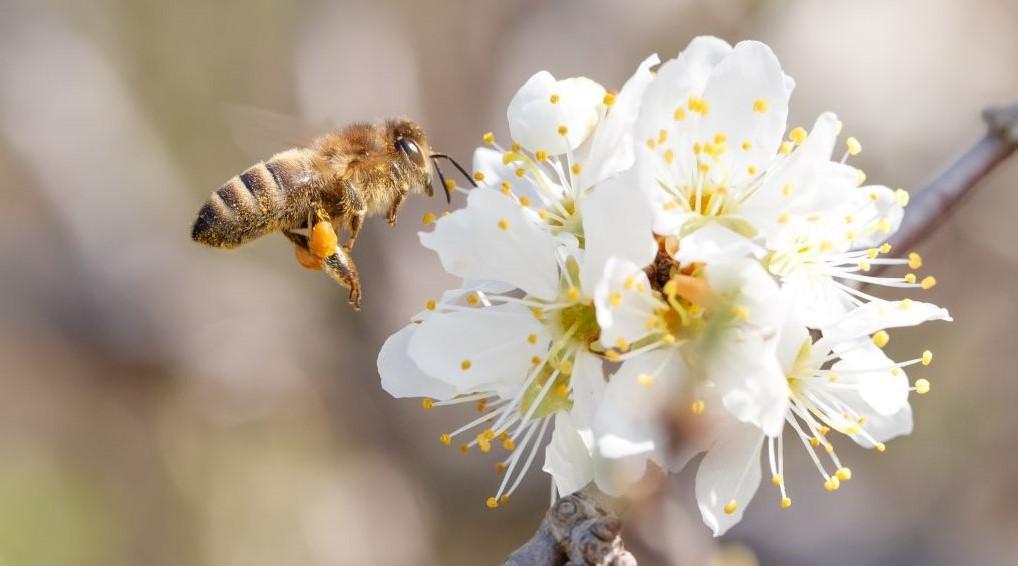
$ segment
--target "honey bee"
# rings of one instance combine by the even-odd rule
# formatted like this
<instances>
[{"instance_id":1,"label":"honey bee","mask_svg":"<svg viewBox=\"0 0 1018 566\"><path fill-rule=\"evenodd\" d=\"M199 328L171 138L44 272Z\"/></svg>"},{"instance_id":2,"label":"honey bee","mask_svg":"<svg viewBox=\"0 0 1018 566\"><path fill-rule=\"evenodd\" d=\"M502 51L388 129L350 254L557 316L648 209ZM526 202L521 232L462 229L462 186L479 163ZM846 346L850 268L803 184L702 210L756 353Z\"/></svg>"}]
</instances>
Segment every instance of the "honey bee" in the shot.
<instances>
[{"instance_id":1,"label":"honey bee","mask_svg":"<svg viewBox=\"0 0 1018 566\"><path fill-rule=\"evenodd\" d=\"M473 185L473 180L459 164L446 154L433 152L420 126L411 120L391 119L377 124L357 123L317 138L309 146L289 149L251 167L228 181L212 194L199 211L192 229L192 239L216 248L234 248L266 234L279 231L294 244L298 261L305 267L322 270L349 290L348 302L357 310L361 306L361 288L356 267L350 254L367 216L385 212L388 223L394 226L397 214L407 195L415 192L434 196L434 178L436 173L449 202L451 188L438 165L438 158L448 159ZM339 245L339 235L346 230L346 243Z\"/></svg>"}]
</instances>

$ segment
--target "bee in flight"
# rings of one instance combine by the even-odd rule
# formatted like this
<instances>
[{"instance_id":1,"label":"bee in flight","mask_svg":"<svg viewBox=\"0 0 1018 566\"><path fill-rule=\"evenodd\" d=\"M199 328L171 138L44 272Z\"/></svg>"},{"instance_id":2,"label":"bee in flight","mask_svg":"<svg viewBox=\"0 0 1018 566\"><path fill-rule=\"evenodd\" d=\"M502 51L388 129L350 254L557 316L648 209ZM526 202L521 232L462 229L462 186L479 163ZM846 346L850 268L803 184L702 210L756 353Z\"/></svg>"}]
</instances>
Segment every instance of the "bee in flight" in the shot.
<instances>
[{"instance_id":1,"label":"bee in flight","mask_svg":"<svg viewBox=\"0 0 1018 566\"><path fill-rule=\"evenodd\" d=\"M349 302L356 309L360 308L361 288L356 267L350 255L366 216L385 212L389 224L394 226L398 211L409 193L434 194L434 178L436 173L449 201L452 185L446 182L437 160L447 158L473 185L473 180L459 164L445 153L433 153L420 126L409 120L394 119L376 124L357 123L317 138L307 147L289 149L251 167L228 181L212 194L200 209L192 230L192 239L216 248L234 248L268 233L279 231L294 244L298 261L305 267L324 270L329 276L349 289ZM345 244L339 244L339 236L345 229L347 236Z\"/></svg>"}]
</instances>

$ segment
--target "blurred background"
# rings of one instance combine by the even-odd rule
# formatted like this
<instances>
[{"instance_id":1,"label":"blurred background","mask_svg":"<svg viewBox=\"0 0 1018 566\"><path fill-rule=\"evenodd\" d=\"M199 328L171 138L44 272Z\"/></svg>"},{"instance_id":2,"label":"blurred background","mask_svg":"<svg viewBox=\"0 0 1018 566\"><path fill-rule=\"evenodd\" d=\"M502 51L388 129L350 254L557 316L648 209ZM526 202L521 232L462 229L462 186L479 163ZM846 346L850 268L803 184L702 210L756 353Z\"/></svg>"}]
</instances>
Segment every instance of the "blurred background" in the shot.
<instances>
[{"instance_id":1,"label":"blurred background","mask_svg":"<svg viewBox=\"0 0 1018 566\"><path fill-rule=\"evenodd\" d=\"M820 110L834 109L866 149L854 160L875 183L915 188L981 134L980 108L1018 98L1018 2L1010 0L709 1L308 1L0 0L0 566L178 565L495 564L531 535L547 506L548 477L535 470L510 504L493 511L483 505L498 481L489 460L445 448L436 439L470 409L422 411L418 402L392 400L379 387L374 357L385 337L453 282L415 238L424 212L447 210L441 199L410 201L395 228L370 220L354 253L366 293L362 312L352 313L341 290L325 277L299 268L285 239L271 236L231 254L199 247L188 238L194 214L212 189L287 141L266 139L260 156L243 147L260 136L238 132L228 109L242 105L292 115L311 125L404 115L420 120L436 146L466 161L486 130L505 138L505 107L518 86L539 68L564 76L586 75L616 90L651 51L671 58L696 34L767 41L797 82L789 125L809 125ZM627 540L644 564L788 565L1011 564L1018 562L1017 411L1014 281L1018 278L1017 159L1000 166L958 213L919 248L940 284L927 296L952 310L957 322L895 332L888 350L899 359L929 347L938 359L926 372L934 391L915 401L917 431L878 454L838 444L856 478L835 494L826 493L804 453L787 450L795 507L780 512L775 494L763 488L741 524L718 543L700 523L687 473L674 480L673 495L635 513Z\"/></svg>"}]
</instances>

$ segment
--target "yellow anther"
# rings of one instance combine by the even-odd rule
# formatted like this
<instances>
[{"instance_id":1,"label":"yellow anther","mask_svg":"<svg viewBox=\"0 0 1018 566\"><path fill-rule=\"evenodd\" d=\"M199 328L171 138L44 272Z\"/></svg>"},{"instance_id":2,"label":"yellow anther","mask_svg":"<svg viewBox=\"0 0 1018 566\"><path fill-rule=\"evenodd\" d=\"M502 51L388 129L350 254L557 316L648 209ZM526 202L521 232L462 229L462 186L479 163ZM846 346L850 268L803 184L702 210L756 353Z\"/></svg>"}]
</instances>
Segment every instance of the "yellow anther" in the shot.
<instances>
[{"instance_id":1,"label":"yellow anther","mask_svg":"<svg viewBox=\"0 0 1018 566\"><path fill-rule=\"evenodd\" d=\"M824 488L830 492L836 491L840 486L840 479L836 476L830 476L824 484Z\"/></svg>"},{"instance_id":2,"label":"yellow anther","mask_svg":"<svg viewBox=\"0 0 1018 566\"><path fill-rule=\"evenodd\" d=\"M557 130L559 135L564 136L568 135L568 127L564 125L560 125Z\"/></svg>"},{"instance_id":3,"label":"yellow anther","mask_svg":"<svg viewBox=\"0 0 1018 566\"><path fill-rule=\"evenodd\" d=\"M673 345L677 340L677 339L673 334L669 333L670 334L665 334L662 338L662 342L667 345Z\"/></svg>"},{"instance_id":4,"label":"yellow anther","mask_svg":"<svg viewBox=\"0 0 1018 566\"><path fill-rule=\"evenodd\" d=\"M871 266L870 262L866 261L860 261L858 264L858 268L862 271L866 272L870 271L871 267Z\"/></svg>"},{"instance_id":5,"label":"yellow anther","mask_svg":"<svg viewBox=\"0 0 1018 566\"><path fill-rule=\"evenodd\" d=\"M892 247L889 243L884 243L878 248L880 252L880 253L885 254L889 253L891 251Z\"/></svg>"},{"instance_id":6,"label":"yellow anther","mask_svg":"<svg viewBox=\"0 0 1018 566\"><path fill-rule=\"evenodd\" d=\"M542 209L538 211L539 218L543 221L545 221L549 218L549 214L546 209Z\"/></svg>"},{"instance_id":7,"label":"yellow anther","mask_svg":"<svg viewBox=\"0 0 1018 566\"><path fill-rule=\"evenodd\" d=\"M501 190L503 194L508 195L511 193L511 184L507 181L502 181L501 186Z\"/></svg>"},{"instance_id":8,"label":"yellow anther","mask_svg":"<svg viewBox=\"0 0 1018 566\"><path fill-rule=\"evenodd\" d=\"M555 104L560 100L560 96L557 94L551 94L549 100L551 104Z\"/></svg>"},{"instance_id":9,"label":"yellow anther","mask_svg":"<svg viewBox=\"0 0 1018 566\"><path fill-rule=\"evenodd\" d=\"M460 366L462 371L466 371L470 369L472 367L472 363L470 360L466 359L461 362Z\"/></svg>"},{"instance_id":10,"label":"yellow anther","mask_svg":"<svg viewBox=\"0 0 1018 566\"><path fill-rule=\"evenodd\" d=\"M826 240L820 242L819 248L821 252L830 252L833 248L833 242Z\"/></svg>"},{"instance_id":11,"label":"yellow anther","mask_svg":"<svg viewBox=\"0 0 1018 566\"><path fill-rule=\"evenodd\" d=\"M622 302L622 297L621 293L617 291L612 291L609 296L609 302L611 306L616 307L620 306Z\"/></svg>"},{"instance_id":12,"label":"yellow anther","mask_svg":"<svg viewBox=\"0 0 1018 566\"><path fill-rule=\"evenodd\" d=\"M743 141L741 145L741 149L745 151L748 151L752 149L752 144L751 142L747 140L748 141Z\"/></svg>"},{"instance_id":13,"label":"yellow anther","mask_svg":"<svg viewBox=\"0 0 1018 566\"><path fill-rule=\"evenodd\" d=\"M877 451L882 453L886 451L886 446L883 442L879 442L875 444L875 448Z\"/></svg>"},{"instance_id":14,"label":"yellow anther","mask_svg":"<svg viewBox=\"0 0 1018 566\"><path fill-rule=\"evenodd\" d=\"M559 365L559 369L563 375L571 375L573 368L573 363L569 360L563 360Z\"/></svg>"},{"instance_id":15,"label":"yellow anther","mask_svg":"<svg viewBox=\"0 0 1018 566\"><path fill-rule=\"evenodd\" d=\"M915 284L917 280L916 274L912 273L907 273L903 278L905 282L906 282L910 284Z\"/></svg>"},{"instance_id":16,"label":"yellow anther","mask_svg":"<svg viewBox=\"0 0 1018 566\"><path fill-rule=\"evenodd\" d=\"M517 143L513 143L511 146L511 151L515 153L519 153L521 151L522 147L521 145Z\"/></svg>"},{"instance_id":17,"label":"yellow anther","mask_svg":"<svg viewBox=\"0 0 1018 566\"><path fill-rule=\"evenodd\" d=\"M534 345L537 343L538 337L537 335L532 333L528 335L527 339L528 343Z\"/></svg>"},{"instance_id":18,"label":"yellow anther","mask_svg":"<svg viewBox=\"0 0 1018 566\"><path fill-rule=\"evenodd\" d=\"M856 182L856 186L862 186L865 182L867 178L866 173L861 170L859 170L857 174Z\"/></svg>"},{"instance_id":19,"label":"yellow anther","mask_svg":"<svg viewBox=\"0 0 1018 566\"><path fill-rule=\"evenodd\" d=\"M929 350L925 350L921 356L921 361L922 365L927 366L932 362L933 357L933 353Z\"/></svg>"},{"instance_id":20,"label":"yellow anther","mask_svg":"<svg viewBox=\"0 0 1018 566\"><path fill-rule=\"evenodd\" d=\"M848 154L854 156L859 154L862 150L861 143L854 137L849 137L846 141L846 146Z\"/></svg>"},{"instance_id":21,"label":"yellow anther","mask_svg":"<svg viewBox=\"0 0 1018 566\"><path fill-rule=\"evenodd\" d=\"M450 192L454 191L456 189L456 185L455 181L451 179L447 179L444 184L447 191Z\"/></svg>"},{"instance_id":22,"label":"yellow anther","mask_svg":"<svg viewBox=\"0 0 1018 566\"><path fill-rule=\"evenodd\" d=\"M658 135L657 143L662 144L666 143L669 135L667 129L660 129Z\"/></svg>"},{"instance_id":23,"label":"yellow anther","mask_svg":"<svg viewBox=\"0 0 1018 566\"><path fill-rule=\"evenodd\" d=\"M459 445L459 451L464 454L468 453L470 449L470 445L466 443L463 443Z\"/></svg>"},{"instance_id":24,"label":"yellow anther","mask_svg":"<svg viewBox=\"0 0 1018 566\"><path fill-rule=\"evenodd\" d=\"M542 361L541 357L534 355L531 359L531 363L536 366L537 365L539 365Z\"/></svg>"},{"instance_id":25,"label":"yellow anther","mask_svg":"<svg viewBox=\"0 0 1018 566\"><path fill-rule=\"evenodd\" d=\"M834 449L833 445L832 444L828 442L829 443L824 443L823 448L824 446L825 451L829 453L833 453Z\"/></svg>"},{"instance_id":26,"label":"yellow anther","mask_svg":"<svg viewBox=\"0 0 1018 566\"><path fill-rule=\"evenodd\" d=\"M817 447L819 446L821 442L819 438L814 436L809 439L809 442L812 447Z\"/></svg>"},{"instance_id":27,"label":"yellow anther","mask_svg":"<svg viewBox=\"0 0 1018 566\"><path fill-rule=\"evenodd\" d=\"M727 137L724 133L718 133L714 136L713 140L715 144L720 145L721 145L727 142Z\"/></svg>"},{"instance_id":28,"label":"yellow anther","mask_svg":"<svg viewBox=\"0 0 1018 566\"><path fill-rule=\"evenodd\" d=\"M789 214L787 213L783 213L778 216L777 221L780 224L786 224L789 220Z\"/></svg>"},{"instance_id":29,"label":"yellow anther","mask_svg":"<svg viewBox=\"0 0 1018 566\"><path fill-rule=\"evenodd\" d=\"M895 197L897 204L901 207L907 206L910 200L910 194L903 189L897 189L895 192Z\"/></svg>"},{"instance_id":30,"label":"yellow anther","mask_svg":"<svg viewBox=\"0 0 1018 566\"><path fill-rule=\"evenodd\" d=\"M738 507L737 501L733 499L724 505L723 510L725 514L734 514Z\"/></svg>"},{"instance_id":31,"label":"yellow anther","mask_svg":"<svg viewBox=\"0 0 1018 566\"><path fill-rule=\"evenodd\" d=\"M792 194L793 188L793 187L792 183L785 183L782 188L782 194L784 197L788 197Z\"/></svg>"},{"instance_id":32,"label":"yellow anther","mask_svg":"<svg viewBox=\"0 0 1018 566\"><path fill-rule=\"evenodd\" d=\"M936 284L936 280L934 276L926 276L921 281L920 285L922 289L927 290L935 286Z\"/></svg>"},{"instance_id":33,"label":"yellow anther","mask_svg":"<svg viewBox=\"0 0 1018 566\"><path fill-rule=\"evenodd\" d=\"M580 297L580 293L579 289L573 286L568 289L567 294L567 298L571 301L577 301Z\"/></svg>"},{"instance_id":34,"label":"yellow anther","mask_svg":"<svg viewBox=\"0 0 1018 566\"><path fill-rule=\"evenodd\" d=\"M924 395L929 392L931 387L930 382L926 379L922 378L915 381L915 389L916 393L920 395Z\"/></svg>"},{"instance_id":35,"label":"yellow anther","mask_svg":"<svg viewBox=\"0 0 1018 566\"><path fill-rule=\"evenodd\" d=\"M908 265L910 269L915 270L921 268L922 264L922 258L919 254L915 252L908 253Z\"/></svg>"},{"instance_id":36,"label":"yellow anther","mask_svg":"<svg viewBox=\"0 0 1018 566\"><path fill-rule=\"evenodd\" d=\"M817 427L817 431L821 436L825 436L830 432L830 428L826 426L820 425L822 426Z\"/></svg>"},{"instance_id":37,"label":"yellow anther","mask_svg":"<svg viewBox=\"0 0 1018 566\"><path fill-rule=\"evenodd\" d=\"M509 501L509 495L507 494L503 494L503 495L499 497L499 503L500 505L505 504Z\"/></svg>"},{"instance_id":38,"label":"yellow anther","mask_svg":"<svg viewBox=\"0 0 1018 566\"><path fill-rule=\"evenodd\" d=\"M490 144L494 143L495 139L493 132L486 132L482 137L483 142L489 144Z\"/></svg>"},{"instance_id":39,"label":"yellow anther","mask_svg":"<svg viewBox=\"0 0 1018 566\"><path fill-rule=\"evenodd\" d=\"M675 109L673 113L673 119L676 121L682 121L685 117L686 114L683 108L680 107Z\"/></svg>"},{"instance_id":40,"label":"yellow anther","mask_svg":"<svg viewBox=\"0 0 1018 566\"><path fill-rule=\"evenodd\" d=\"M703 146L699 142L695 142L692 147L692 151L694 155L699 155L703 150Z\"/></svg>"},{"instance_id":41,"label":"yellow anther","mask_svg":"<svg viewBox=\"0 0 1018 566\"><path fill-rule=\"evenodd\" d=\"M477 306L480 302L480 297L477 292L472 292L467 295L466 299L468 304L472 306Z\"/></svg>"},{"instance_id":42,"label":"yellow anther","mask_svg":"<svg viewBox=\"0 0 1018 566\"><path fill-rule=\"evenodd\" d=\"M899 301L899 307L904 310L910 308L910 307L912 303L911 299L906 298Z\"/></svg>"},{"instance_id":43,"label":"yellow anther","mask_svg":"<svg viewBox=\"0 0 1018 566\"><path fill-rule=\"evenodd\" d=\"M879 219L881 220L878 223L878 228L882 233L886 234L890 233L893 227L891 222L887 217Z\"/></svg>"},{"instance_id":44,"label":"yellow anther","mask_svg":"<svg viewBox=\"0 0 1018 566\"><path fill-rule=\"evenodd\" d=\"M479 439L477 444L479 449L483 453L490 453L491 449L492 449L490 441L483 439Z\"/></svg>"},{"instance_id":45,"label":"yellow anther","mask_svg":"<svg viewBox=\"0 0 1018 566\"><path fill-rule=\"evenodd\" d=\"M642 373L638 375L637 380L640 385L644 387L650 387L654 385L655 380L653 376L647 373Z\"/></svg>"},{"instance_id":46,"label":"yellow anther","mask_svg":"<svg viewBox=\"0 0 1018 566\"><path fill-rule=\"evenodd\" d=\"M890 374L895 377L899 376L902 374L902 370L898 367L892 367L890 370Z\"/></svg>"},{"instance_id":47,"label":"yellow anther","mask_svg":"<svg viewBox=\"0 0 1018 566\"><path fill-rule=\"evenodd\" d=\"M426 309L430 311L434 311L436 309L437 305L436 301L432 299L427 301L425 305Z\"/></svg>"},{"instance_id":48,"label":"yellow anther","mask_svg":"<svg viewBox=\"0 0 1018 566\"><path fill-rule=\"evenodd\" d=\"M619 337L616 341L616 347L621 351L625 352L630 349L630 344L625 338Z\"/></svg>"},{"instance_id":49,"label":"yellow anther","mask_svg":"<svg viewBox=\"0 0 1018 566\"><path fill-rule=\"evenodd\" d=\"M544 150L537 150L534 155L535 155L535 159L542 162L547 160L548 159L548 155L546 151Z\"/></svg>"},{"instance_id":50,"label":"yellow anther","mask_svg":"<svg viewBox=\"0 0 1018 566\"><path fill-rule=\"evenodd\" d=\"M872 339L873 342L877 347L882 348L886 346L890 338L888 333L884 330L881 330L873 334Z\"/></svg>"},{"instance_id":51,"label":"yellow anther","mask_svg":"<svg viewBox=\"0 0 1018 566\"><path fill-rule=\"evenodd\" d=\"M430 224L436 220L437 218L435 214L430 212L428 212L423 215L422 222L425 226Z\"/></svg>"},{"instance_id":52,"label":"yellow anther","mask_svg":"<svg viewBox=\"0 0 1018 566\"><path fill-rule=\"evenodd\" d=\"M452 439L451 435L447 433L443 433L439 438L440 442L445 445L451 445Z\"/></svg>"},{"instance_id":53,"label":"yellow anther","mask_svg":"<svg viewBox=\"0 0 1018 566\"><path fill-rule=\"evenodd\" d=\"M673 164L674 158L674 154L673 150L669 148L663 154L663 158L665 162L669 165Z\"/></svg>"},{"instance_id":54,"label":"yellow anther","mask_svg":"<svg viewBox=\"0 0 1018 566\"><path fill-rule=\"evenodd\" d=\"M582 169L579 163L573 163L570 169L574 175L578 175L581 173Z\"/></svg>"},{"instance_id":55,"label":"yellow anther","mask_svg":"<svg viewBox=\"0 0 1018 566\"><path fill-rule=\"evenodd\" d=\"M771 481L772 485L778 487L776 486L781 486L783 482L783 476L780 474L776 474L772 476Z\"/></svg>"},{"instance_id":56,"label":"yellow anther","mask_svg":"<svg viewBox=\"0 0 1018 566\"><path fill-rule=\"evenodd\" d=\"M504 231L508 230L509 226L509 223L507 219L503 218L498 221L497 225L500 229Z\"/></svg>"},{"instance_id":57,"label":"yellow anther","mask_svg":"<svg viewBox=\"0 0 1018 566\"><path fill-rule=\"evenodd\" d=\"M698 167L698 170L702 173L706 173L710 171L710 165L707 163L700 163Z\"/></svg>"},{"instance_id":58,"label":"yellow anther","mask_svg":"<svg viewBox=\"0 0 1018 566\"><path fill-rule=\"evenodd\" d=\"M866 253L868 258L870 259L874 259L878 257L879 255L879 250L875 248L869 248Z\"/></svg>"},{"instance_id":59,"label":"yellow anther","mask_svg":"<svg viewBox=\"0 0 1018 566\"><path fill-rule=\"evenodd\" d=\"M780 507L783 509L788 509L792 504L792 500L788 497L783 497L780 502Z\"/></svg>"},{"instance_id":60,"label":"yellow anther","mask_svg":"<svg viewBox=\"0 0 1018 566\"><path fill-rule=\"evenodd\" d=\"M691 412L695 415L702 415L705 410L705 401L700 399L695 399L691 404L690 408Z\"/></svg>"},{"instance_id":61,"label":"yellow anther","mask_svg":"<svg viewBox=\"0 0 1018 566\"><path fill-rule=\"evenodd\" d=\"M656 148L656 143L654 139L652 138L648 138L645 143L648 148L648 149L653 150Z\"/></svg>"},{"instance_id":62,"label":"yellow anther","mask_svg":"<svg viewBox=\"0 0 1018 566\"><path fill-rule=\"evenodd\" d=\"M806 130L801 127L797 127L789 132L789 139L793 141L797 145L801 145L805 142L807 138L807 134Z\"/></svg>"},{"instance_id":63,"label":"yellow anther","mask_svg":"<svg viewBox=\"0 0 1018 566\"><path fill-rule=\"evenodd\" d=\"M786 156L792 152L793 146L792 142L785 141L780 144L779 150L779 154Z\"/></svg>"},{"instance_id":64,"label":"yellow anther","mask_svg":"<svg viewBox=\"0 0 1018 566\"><path fill-rule=\"evenodd\" d=\"M496 473L500 473L498 474L504 473L507 468L506 464L502 462L497 462L495 465L495 469Z\"/></svg>"},{"instance_id":65,"label":"yellow anther","mask_svg":"<svg viewBox=\"0 0 1018 566\"><path fill-rule=\"evenodd\" d=\"M507 438L502 441L502 448L508 451L512 451L515 447L515 441L511 438Z\"/></svg>"},{"instance_id":66,"label":"yellow anther","mask_svg":"<svg viewBox=\"0 0 1018 566\"><path fill-rule=\"evenodd\" d=\"M852 474L851 469L846 467L842 467L836 471L836 475L839 480L844 481L850 480L852 478Z\"/></svg>"},{"instance_id":67,"label":"yellow anther","mask_svg":"<svg viewBox=\"0 0 1018 566\"><path fill-rule=\"evenodd\" d=\"M434 405L434 401L433 400L428 398L424 398L423 400L422 398L422 407L424 410L428 410L432 409Z\"/></svg>"},{"instance_id":68,"label":"yellow anther","mask_svg":"<svg viewBox=\"0 0 1018 566\"><path fill-rule=\"evenodd\" d=\"M757 98L753 103L752 107L754 112L761 113L766 112L768 108L768 102L762 98Z\"/></svg>"},{"instance_id":69,"label":"yellow anther","mask_svg":"<svg viewBox=\"0 0 1018 566\"><path fill-rule=\"evenodd\" d=\"M532 309L531 307L531 312L534 317L538 319L542 318L544 314L544 310L542 308L538 307L533 307Z\"/></svg>"},{"instance_id":70,"label":"yellow anther","mask_svg":"<svg viewBox=\"0 0 1018 566\"><path fill-rule=\"evenodd\" d=\"M747 173L750 175L755 175L757 172L757 167L753 165L749 165L747 168Z\"/></svg>"},{"instance_id":71,"label":"yellow anther","mask_svg":"<svg viewBox=\"0 0 1018 566\"><path fill-rule=\"evenodd\" d=\"M483 172L481 171L476 171L473 176L474 179L479 182L484 180L485 176Z\"/></svg>"},{"instance_id":72,"label":"yellow anther","mask_svg":"<svg viewBox=\"0 0 1018 566\"><path fill-rule=\"evenodd\" d=\"M485 399L481 399L476 402L475 408L478 413L482 413L484 412L486 408L487 400Z\"/></svg>"},{"instance_id":73,"label":"yellow anther","mask_svg":"<svg viewBox=\"0 0 1018 566\"><path fill-rule=\"evenodd\" d=\"M605 357L612 362L617 362L621 361L621 356L618 351L612 349L608 349L605 353Z\"/></svg>"},{"instance_id":74,"label":"yellow anther","mask_svg":"<svg viewBox=\"0 0 1018 566\"><path fill-rule=\"evenodd\" d=\"M610 106L614 104L616 97L615 93L609 92L604 95L602 102L605 106Z\"/></svg>"},{"instance_id":75,"label":"yellow anther","mask_svg":"<svg viewBox=\"0 0 1018 566\"><path fill-rule=\"evenodd\" d=\"M489 497L486 501L486 506L491 509L497 508L499 504L497 499L494 497Z\"/></svg>"},{"instance_id":76,"label":"yellow anther","mask_svg":"<svg viewBox=\"0 0 1018 566\"><path fill-rule=\"evenodd\" d=\"M748 320L750 316L750 312L748 308L744 306L740 305L735 305L732 310L733 314L738 318L744 321Z\"/></svg>"},{"instance_id":77,"label":"yellow anther","mask_svg":"<svg viewBox=\"0 0 1018 566\"><path fill-rule=\"evenodd\" d=\"M529 198L525 196L521 196L519 199L519 204L524 207L528 207L530 203L530 199Z\"/></svg>"},{"instance_id":78,"label":"yellow anther","mask_svg":"<svg viewBox=\"0 0 1018 566\"><path fill-rule=\"evenodd\" d=\"M555 387L555 394L558 398L563 399L568 398L570 391L569 387L564 384L560 384Z\"/></svg>"}]
</instances>

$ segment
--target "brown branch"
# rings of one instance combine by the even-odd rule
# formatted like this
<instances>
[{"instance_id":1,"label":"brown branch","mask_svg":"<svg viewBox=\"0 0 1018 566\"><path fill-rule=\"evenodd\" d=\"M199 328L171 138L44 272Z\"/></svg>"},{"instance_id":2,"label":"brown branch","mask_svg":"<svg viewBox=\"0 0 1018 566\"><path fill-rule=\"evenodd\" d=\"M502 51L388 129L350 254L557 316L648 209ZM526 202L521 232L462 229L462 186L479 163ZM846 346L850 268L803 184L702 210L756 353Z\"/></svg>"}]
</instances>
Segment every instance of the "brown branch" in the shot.
<instances>
[{"instance_id":1,"label":"brown branch","mask_svg":"<svg viewBox=\"0 0 1018 566\"><path fill-rule=\"evenodd\" d=\"M560 498L552 505L534 536L506 559L502 566L636 566L636 559L624 548L620 535L622 524L618 518L596 503L597 491L589 486L585 490Z\"/></svg>"},{"instance_id":2,"label":"brown branch","mask_svg":"<svg viewBox=\"0 0 1018 566\"><path fill-rule=\"evenodd\" d=\"M978 183L989 172L1018 148L1018 102L1007 106L987 109L982 114L987 127L986 134L930 181L913 195L900 229L889 241L896 250L907 251L931 232Z\"/></svg>"}]
</instances>

